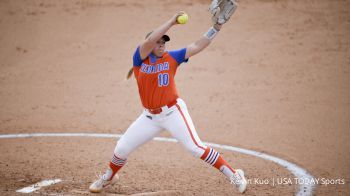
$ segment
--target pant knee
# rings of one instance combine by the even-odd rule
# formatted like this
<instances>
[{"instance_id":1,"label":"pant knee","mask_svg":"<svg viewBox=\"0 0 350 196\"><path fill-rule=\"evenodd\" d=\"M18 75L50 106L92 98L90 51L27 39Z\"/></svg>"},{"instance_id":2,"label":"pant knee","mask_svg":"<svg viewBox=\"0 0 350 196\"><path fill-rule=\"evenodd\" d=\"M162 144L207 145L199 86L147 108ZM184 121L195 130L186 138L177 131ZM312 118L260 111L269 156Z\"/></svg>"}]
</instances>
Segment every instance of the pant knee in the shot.
<instances>
[{"instance_id":1,"label":"pant knee","mask_svg":"<svg viewBox=\"0 0 350 196\"><path fill-rule=\"evenodd\" d=\"M187 149L192 155L193 156L197 158L199 158L204 154L206 146L205 148L205 146L201 147L197 146L192 145L194 146L187 147Z\"/></svg>"},{"instance_id":2,"label":"pant knee","mask_svg":"<svg viewBox=\"0 0 350 196\"><path fill-rule=\"evenodd\" d=\"M127 159L127 158L129 155L132 149L130 149L130 146L129 146L124 143L120 141L119 140L114 150L114 154L118 157L122 159Z\"/></svg>"}]
</instances>

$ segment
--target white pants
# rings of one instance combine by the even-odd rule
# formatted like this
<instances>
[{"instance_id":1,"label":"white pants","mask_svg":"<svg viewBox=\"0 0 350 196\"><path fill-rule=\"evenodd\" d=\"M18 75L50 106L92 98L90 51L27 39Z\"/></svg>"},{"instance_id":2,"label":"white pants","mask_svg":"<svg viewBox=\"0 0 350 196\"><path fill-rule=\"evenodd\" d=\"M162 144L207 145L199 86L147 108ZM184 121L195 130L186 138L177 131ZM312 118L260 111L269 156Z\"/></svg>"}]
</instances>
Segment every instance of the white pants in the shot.
<instances>
[{"instance_id":1,"label":"white pants","mask_svg":"<svg viewBox=\"0 0 350 196\"><path fill-rule=\"evenodd\" d=\"M202 156L206 148L203 144L198 136L194 126L191 118L188 112L187 107L185 103L182 99L178 98L177 100L177 104L169 108L166 106L162 107L162 113L154 115L150 113L146 110L132 123L125 133L120 139L117 143L116 147L114 151L115 155L123 159L127 159L130 153L131 153L139 147L152 139L163 130L169 131L173 137L181 143L193 156L198 157Z\"/></svg>"}]
</instances>

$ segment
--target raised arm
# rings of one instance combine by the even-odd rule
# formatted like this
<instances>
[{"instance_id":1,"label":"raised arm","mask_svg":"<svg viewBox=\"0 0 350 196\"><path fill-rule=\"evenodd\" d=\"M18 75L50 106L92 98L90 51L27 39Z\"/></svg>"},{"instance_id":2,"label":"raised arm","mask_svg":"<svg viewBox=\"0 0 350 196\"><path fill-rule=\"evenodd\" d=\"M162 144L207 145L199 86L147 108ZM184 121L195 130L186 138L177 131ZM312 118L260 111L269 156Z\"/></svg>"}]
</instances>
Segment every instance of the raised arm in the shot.
<instances>
[{"instance_id":1,"label":"raised arm","mask_svg":"<svg viewBox=\"0 0 350 196\"><path fill-rule=\"evenodd\" d=\"M152 51L155 46L156 46L156 42L174 25L178 24L177 21L177 17L184 13L182 12L181 12L176 13L176 14L163 24L154 30L144 41L140 46L140 51L141 59L145 59Z\"/></svg>"},{"instance_id":2,"label":"raised arm","mask_svg":"<svg viewBox=\"0 0 350 196\"><path fill-rule=\"evenodd\" d=\"M220 30L223 24L225 24L230 18L235 11L238 5L237 4L235 0L223 0L221 1L213 0L211 4L209 9L213 16L212 17L213 27L210 28L200 39L186 47L186 53L185 57L186 59L200 52L210 44L213 39Z\"/></svg>"},{"instance_id":3,"label":"raised arm","mask_svg":"<svg viewBox=\"0 0 350 196\"><path fill-rule=\"evenodd\" d=\"M220 30L222 26L223 25L216 24L207 31L201 38L187 46L186 48L186 52L185 59L187 59L192 56L200 52L208 46L216 35Z\"/></svg>"}]
</instances>

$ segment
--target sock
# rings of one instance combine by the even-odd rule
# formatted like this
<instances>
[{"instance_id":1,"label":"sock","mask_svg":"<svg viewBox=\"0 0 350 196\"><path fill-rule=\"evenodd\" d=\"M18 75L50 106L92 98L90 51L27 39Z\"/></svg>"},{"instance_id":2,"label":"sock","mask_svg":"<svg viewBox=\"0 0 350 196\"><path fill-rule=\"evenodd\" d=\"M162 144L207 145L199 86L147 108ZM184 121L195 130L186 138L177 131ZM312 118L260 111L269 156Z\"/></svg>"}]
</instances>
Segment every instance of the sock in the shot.
<instances>
[{"instance_id":1,"label":"sock","mask_svg":"<svg viewBox=\"0 0 350 196\"><path fill-rule=\"evenodd\" d=\"M235 172L235 170L229 165L228 164L216 150L209 147L207 147L205 151L201 157L202 160L213 166L219 170L229 179L231 178L231 177Z\"/></svg>"},{"instance_id":2,"label":"sock","mask_svg":"<svg viewBox=\"0 0 350 196\"><path fill-rule=\"evenodd\" d=\"M106 171L102 178L105 180L111 180L118 171L125 165L126 161L126 159L122 159L118 157L114 154L112 158L112 159L109 164L109 167Z\"/></svg>"}]
</instances>

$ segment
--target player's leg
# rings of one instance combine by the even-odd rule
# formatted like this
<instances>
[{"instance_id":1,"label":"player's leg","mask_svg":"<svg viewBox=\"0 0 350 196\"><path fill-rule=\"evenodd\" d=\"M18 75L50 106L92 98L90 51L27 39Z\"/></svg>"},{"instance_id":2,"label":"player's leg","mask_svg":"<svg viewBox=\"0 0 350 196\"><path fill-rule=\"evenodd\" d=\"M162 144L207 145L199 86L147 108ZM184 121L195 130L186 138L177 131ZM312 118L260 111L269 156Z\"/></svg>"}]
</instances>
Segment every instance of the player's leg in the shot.
<instances>
[{"instance_id":1,"label":"player's leg","mask_svg":"<svg viewBox=\"0 0 350 196\"><path fill-rule=\"evenodd\" d=\"M116 146L114 152L110 165L111 169L112 169L114 174L124 165L128 156L135 150L140 146L144 144L154 138L158 134L159 134L162 129L159 125L150 119L143 113L137 120L133 122L124 134L118 141Z\"/></svg>"},{"instance_id":2,"label":"player's leg","mask_svg":"<svg viewBox=\"0 0 350 196\"><path fill-rule=\"evenodd\" d=\"M173 137L179 141L193 156L200 158L223 172L226 176L231 177L235 172L215 149L205 146L200 139L197 133L191 118L189 114L186 106L184 102L180 100L177 105L176 103L177 110L170 115L168 120L164 124L166 129L170 131Z\"/></svg>"},{"instance_id":3,"label":"player's leg","mask_svg":"<svg viewBox=\"0 0 350 196\"><path fill-rule=\"evenodd\" d=\"M163 124L165 128L171 132L172 136L180 142L186 149L190 151L193 156L200 158L204 161L213 166L223 173L227 178L235 183L240 183L238 186L240 193L244 191L246 186L246 182L243 171L239 170L235 171L224 159L216 150L210 147L205 146L200 139L197 133L191 118L188 112L185 102L184 103L180 98L177 105L176 103L177 110L170 115L168 120ZM235 178L236 179L240 179L242 182L236 182ZM243 183L243 187L239 185Z\"/></svg>"},{"instance_id":4,"label":"player's leg","mask_svg":"<svg viewBox=\"0 0 350 196\"><path fill-rule=\"evenodd\" d=\"M94 182L89 188L91 192L101 192L102 188L112 183L118 179L117 173L125 164L129 155L140 146L152 139L161 131L161 128L153 121L145 116L145 114L141 114L138 119L133 122L124 134L118 141L116 146L111 160L109 163L109 167L106 171L100 178L100 179Z\"/></svg>"}]
</instances>

